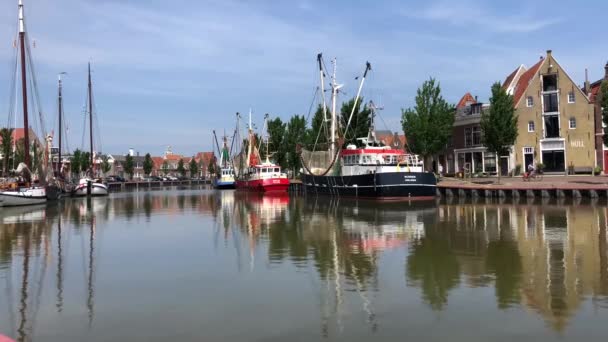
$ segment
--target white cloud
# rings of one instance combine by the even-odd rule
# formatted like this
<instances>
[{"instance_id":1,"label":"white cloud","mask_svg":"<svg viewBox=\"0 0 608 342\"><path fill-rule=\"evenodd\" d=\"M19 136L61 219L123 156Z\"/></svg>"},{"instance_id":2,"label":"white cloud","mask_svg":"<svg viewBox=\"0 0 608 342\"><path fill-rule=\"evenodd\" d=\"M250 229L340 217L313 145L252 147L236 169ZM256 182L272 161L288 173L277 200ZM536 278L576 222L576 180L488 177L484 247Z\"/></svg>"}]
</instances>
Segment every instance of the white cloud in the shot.
<instances>
[{"instance_id":1,"label":"white cloud","mask_svg":"<svg viewBox=\"0 0 608 342\"><path fill-rule=\"evenodd\" d=\"M544 18L523 12L513 15L507 15L494 13L484 8L479 4L465 1L438 1L421 10L408 11L404 15L414 18L428 20L445 22L455 26L467 27L472 29L481 31L485 30L494 32L505 33L525 33L537 31L560 22L561 18Z\"/></svg>"}]
</instances>

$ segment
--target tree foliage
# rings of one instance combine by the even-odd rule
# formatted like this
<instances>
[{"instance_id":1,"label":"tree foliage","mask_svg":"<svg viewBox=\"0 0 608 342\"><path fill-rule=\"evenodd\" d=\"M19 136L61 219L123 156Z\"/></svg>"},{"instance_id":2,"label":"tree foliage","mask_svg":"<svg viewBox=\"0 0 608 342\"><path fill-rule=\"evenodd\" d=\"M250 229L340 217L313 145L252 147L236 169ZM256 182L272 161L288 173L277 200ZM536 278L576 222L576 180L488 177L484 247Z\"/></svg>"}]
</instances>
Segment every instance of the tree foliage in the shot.
<instances>
[{"instance_id":1,"label":"tree foliage","mask_svg":"<svg viewBox=\"0 0 608 342\"><path fill-rule=\"evenodd\" d=\"M198 175L199 169L198 165L194 157L192 157L191 161L190 159L189 167L190 177L192 177L192 178Z\"/></svg>"},{"instance_id":2,"label":"tree foliage","mask_svg":"<svg viewBox=\"0 0 608 342\"><path fill-rule=\"evenodd\" d=\"M402 118L401 122L407 139L410 152L418 154L424 158L425 162L440 151L445 148L452 133L452 127L454 119L454 106L445 101L441 94L440 84L434 79L430 78L417 91L414 107L402 110ZM430 169L427 162L426 167Z\"/></svg>"},{"instance_id":3,"label":"tree foliage","mask_svg":"<svg viewBox=\"0 0 608 342\"><path fill-rule=\"evenodd\" d=\"M72 157L70 161L70 165L71 173L75 176L79 176L81 169L81 159L82 151L78 149L76 149L73 153Z\"/></svg>"},{"instance_id":4,"label":"tree foliage","mask_svg":"<svg viewBox=\"0 0 608 342\"><path fill-rule=\"evenodd\" d=\"M288 168L292 170L295 177L301 166L301 161L296 149L298 144L302 144L306 136L306 121L304 116L294 115L287 125L285 142L286 150L286 159Z\"/></svg>"},{"instance_id":5,"label":"tree foliage","mask_svg":"<svg viewBox=\"0 0 608 342\"><path fill-rule=\"evenodd\" d=\"M286 153L285 139L286 131L286 123L283 123L281 119L279 117L268 121L269 147L270 153L275 163L280 166L284 168L287 166Z\"/></svg>"},{"instance_id":6,"label":"tree foliage","mask_svg":"<svg viewBox=\"0 0 608 342\"><path fill-rule=\"evenodd\" d=\"M80 170L81 172L85 172L88 171L91 166L90 153L91 152L82 152L80 155Z\"/></svg>"},{"instance_id":7,"label":"tree foliage","mask_svg":"<svg viewBox=\"0 0 608 342\"><path fill-rule=\"evenodd\" d=\"M125 160L125 161L123 169L125 173L129 175L130 178L133 178L134 172L134 158L129 154L127 154Z\"/></svg>"},{"instance_id":8,"label":"tree foliage","mask_svg":"<svg viewBox=\"0 0 608 342\"><path fill-rule=\"evenodd\" d=\"M329 122L325 122L325 119L323 111L323 105L319 104L312 119L310 129L307 130L305 141L306 144L312 146L316 143L318 145L323 145L327 143L329 139ZM328 119L330 119L330 114L329 109L326 113Z\"/></svg>"},{"instance_id":9,"label":"tree foliage","mask_svg":"<svg viewBox=\"0 0 608 342\"><path fill-rule=\"evenodd\" d=\"M354 106L355 108L350 124L348 127L348 131L344 132L345 136L344 144L355 144L357 138L366 137L368 133L371 122L371 111L365 103L362 107L361 105L364 100L361 96L355 107L355 97L343 103L341 107L340 116L341 127L346 130L351 113Z\"/></svg>"},{"instance_id":10,"label":"tree foliage","mask_svg":"<svg viewBox=\"0 0 608 342\"><path fill-rule=\"evenodd\" d=\"M489 111L482 112L481 121L482 141L487 150L494 153L498 156L508 155L510 151L510 147L514 144L518 135L517 124L518 118L515 112L512 95L507 94L499 82L492 84L492 96L490 100L490 107ZM500 167L497 167L498 174L500 182Z\"/></svg>"},{"instance_id":11,"label":"tree foliage","mask_svg":"<svg viewBox=\"0 0 608 342\"><path fill-rule=\"evenodd\" d=\"M107 174L111 169L111 165L107 156L104 156L102 157L101 170L103 174Z\"/></svg>"},{"instance_id":12,"label":"tree foliage","mask_svg":"<svg viewBox=\"0 0 608 342\"><path fill-rule=\"evenodd\" d=\"M153 169L153 162L150 154L148 153L147 153L144 158L143 165L144 174L146 175L150 175Z\"/></svg>"},{"instance_id":13,"label":"tree foliage","mask_svg":"<svg viewBox=\"0 0 608 342\"><path fill-rule=\"evenodd\" d=\"M13 139L12 137L13 129L9 128L2 128L0 131L0 137L1 141L0 146L0 152L3 157L2 171L7 175L9 171L11 166L12 157Z\"/></svg>"},{"instance_id":14,"label":"tree foliage","mask_svg":"<svg viewBox=\"0 0 608 342\"><path fill-rule=\"evenodd\" d=\"M608 81L604 80L601 84L600 89L600 93L601 101L600 103L602 115L602 120L605 126L604 130L603 141L605 145L608 145Z\"/></svg>"},{"instance_id":15,"label":"tree foliage","mask_svg":"<svg viewBox=\"0 0 608 342\"><path fill-rule=\"evenodd\" d=\"M181 158L178 162L177 171L181 176L185 176L186 172L186 170L184 164L184 160L182 159Z\"/></svg>"}]
</instances>

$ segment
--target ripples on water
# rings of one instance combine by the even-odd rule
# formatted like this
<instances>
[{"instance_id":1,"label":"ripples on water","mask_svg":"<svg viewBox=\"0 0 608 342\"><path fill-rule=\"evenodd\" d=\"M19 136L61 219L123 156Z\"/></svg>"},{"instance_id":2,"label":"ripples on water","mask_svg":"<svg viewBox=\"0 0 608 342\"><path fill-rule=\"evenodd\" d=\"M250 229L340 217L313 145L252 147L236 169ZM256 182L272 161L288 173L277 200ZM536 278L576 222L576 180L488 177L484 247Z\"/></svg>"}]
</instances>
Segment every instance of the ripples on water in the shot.
<instances>
[{"instance_id":1,"label":"ripples on water","mask_svg":"<svg viewBox=\"0 0 608 342\"><path fill-rule=\"evenodd\" d=\"M272 197L197 189L113 194L110 198L74 199L46 207L0 208L0 332L22 341L101 341L114 340L143 341L228 341L393 340L408 337L419 340L468 340L522 338L538 340L569 339L602 340L608 336L604 323L608 316L608 268L605 203L539 202L498 203L494 202L380 203L326 198Z\"/></svg>"}]
</instances>

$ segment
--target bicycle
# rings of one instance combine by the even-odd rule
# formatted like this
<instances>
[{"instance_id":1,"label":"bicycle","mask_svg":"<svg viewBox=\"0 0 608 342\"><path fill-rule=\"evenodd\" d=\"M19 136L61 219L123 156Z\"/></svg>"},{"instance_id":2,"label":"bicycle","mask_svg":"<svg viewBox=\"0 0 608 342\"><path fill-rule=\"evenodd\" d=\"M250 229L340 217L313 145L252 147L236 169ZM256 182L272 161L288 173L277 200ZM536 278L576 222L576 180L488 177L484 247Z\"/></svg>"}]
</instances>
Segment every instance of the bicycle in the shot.
<instances>
[{"instance_id":1,"label":"bicycle","mask_svg":"<svg viewBox=\"0 0 608 342\"><path fill-rule=\"evenodd\" d=\"M523 176L523 181L533 181L531 180L538 181L542 181L543 175L543 173L537 172L525 172Z\"/></svg>"}]
</instances>

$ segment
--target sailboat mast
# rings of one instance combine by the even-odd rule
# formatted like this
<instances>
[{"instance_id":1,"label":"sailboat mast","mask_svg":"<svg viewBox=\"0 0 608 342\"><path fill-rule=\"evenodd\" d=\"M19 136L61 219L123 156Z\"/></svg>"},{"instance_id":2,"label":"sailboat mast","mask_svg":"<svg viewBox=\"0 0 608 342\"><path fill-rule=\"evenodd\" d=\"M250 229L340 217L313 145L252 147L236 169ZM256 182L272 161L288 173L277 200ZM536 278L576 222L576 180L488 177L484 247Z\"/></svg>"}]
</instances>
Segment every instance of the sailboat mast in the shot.
<instances>
[{"instance_id":1,"label":"sailboat mast","mask_svg":"<svg viewBox=\"0 0 608 342\"><path fill-rule=\"evenodd\" d=\"M24 12L23 1L19 0L18 4L19 32L20 49L21 67L22 91L23 110L24 128L24 162L31 170L31 165L29 133L28 113L27 78L25 36Z\"/></svg>"},{"instance_id":2,"label":"sailboat mast","mask_svg":"<svg viewBox=\"0 0 608 342\"><path fill-rule=\"evenodd\" d=\"M93 160L94 162L93 151L93 117L92 94L92 87L91 74L90 61L88 64L88 100L90 135L90 158L91 170L94 170L94 165Z\"/></svg>"},{"instance_id":3,"label":"sailboat mast","mask_svg":"<svg viewBox=\"0 0 608 342\"><path fill-rule=\"evenodd\" d=\"M60 174L62 166L62 129L63 131L62 122L63 113L62 102L62 83L61 76L63 73L58 74L58 147L59 145L58 152L58 159L57 172Z\"/></svg>"},{"instance_id":4,"label":"sailboat mast","mask_svg":"<svg viewBox=\"0 0 608 342\"><path fill-rule=\"evenodd\" d=\"M252 147L254 142L253 141L253 132L252 121L252 117L251 108L249 111L249 120L248 135L249 143L248 141L247 161L247 167L250 167L251 157L251 156L253 149Z\"/></svg>"}]
</instances>

